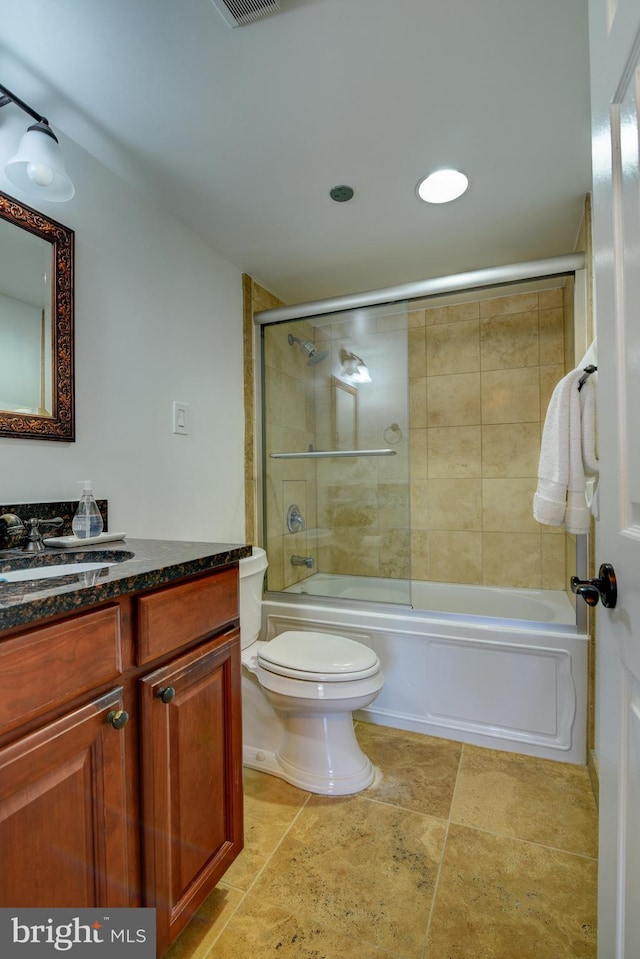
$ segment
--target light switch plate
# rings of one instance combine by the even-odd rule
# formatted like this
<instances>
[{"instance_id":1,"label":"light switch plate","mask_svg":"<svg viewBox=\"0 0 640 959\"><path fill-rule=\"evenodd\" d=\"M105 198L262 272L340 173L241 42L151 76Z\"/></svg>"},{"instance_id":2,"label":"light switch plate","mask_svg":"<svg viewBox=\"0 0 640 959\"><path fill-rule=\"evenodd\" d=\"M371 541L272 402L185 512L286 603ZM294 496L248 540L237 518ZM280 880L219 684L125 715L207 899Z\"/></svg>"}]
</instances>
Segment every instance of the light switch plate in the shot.
<instances>
[{"instance_id":1,"label":"light switch plate","mask_svg":"<svg viewBox=\"0 0 640 959\"><path fill-rule=\"evenodd\" d=\"M183 402L173 401L173 421L172 432L179 434L188 434L188 414L189 404Z\"/></svg>"}]
</instances>

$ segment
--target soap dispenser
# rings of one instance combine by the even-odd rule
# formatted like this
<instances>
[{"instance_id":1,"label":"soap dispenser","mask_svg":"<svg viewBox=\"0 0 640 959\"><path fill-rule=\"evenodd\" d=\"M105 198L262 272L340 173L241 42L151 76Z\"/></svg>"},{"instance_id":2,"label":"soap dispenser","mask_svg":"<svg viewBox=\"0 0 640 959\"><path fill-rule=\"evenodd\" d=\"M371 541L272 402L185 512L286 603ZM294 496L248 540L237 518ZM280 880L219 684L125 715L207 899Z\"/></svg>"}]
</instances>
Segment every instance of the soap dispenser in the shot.
<instances>
[{"instance_id":1,"label":"soap dispenser","mask_svg":"<svg viewBox=\"0 0 640 959\"><path fill-rule=\"evenodd\" d=\"M103 520L94 497L91 480L80 481L83 488L82 493L77 510L72 520L72 529L75 536L82 538L99 536L103 529Z\"/></svg>"}]
</instances>

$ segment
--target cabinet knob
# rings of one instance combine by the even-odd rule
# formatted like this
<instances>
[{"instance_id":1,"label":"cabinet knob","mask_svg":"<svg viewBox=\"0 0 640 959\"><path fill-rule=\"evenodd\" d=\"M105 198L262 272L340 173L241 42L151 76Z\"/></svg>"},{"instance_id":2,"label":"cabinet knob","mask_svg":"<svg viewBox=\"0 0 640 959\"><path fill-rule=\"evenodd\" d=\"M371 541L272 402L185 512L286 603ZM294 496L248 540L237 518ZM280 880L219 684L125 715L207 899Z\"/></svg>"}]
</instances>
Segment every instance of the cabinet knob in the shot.
<instances>
[{"instance_id":1,"label":"cabinet knob","mask_svg":"<svg viewBox=\"0 0 640 959\"><path fill-rule=\"evenodd\" d=\"M111 724L114 729L121 729L128 723L129 715L125 710L122 709L118 710L111 710L107 716L107 723Z\"/></svg>"},{"instance_id":2,"label":"cabinet knob","mask_svg":"<svg viewBox=\"0 0 640 959\"><path fill-rule=\"evenodd\" d=\"M164 703L168 704L174 699L175 695L175 689L171 686L166 687L158 689L156 696Z\"/></svg>"}]
</instances>

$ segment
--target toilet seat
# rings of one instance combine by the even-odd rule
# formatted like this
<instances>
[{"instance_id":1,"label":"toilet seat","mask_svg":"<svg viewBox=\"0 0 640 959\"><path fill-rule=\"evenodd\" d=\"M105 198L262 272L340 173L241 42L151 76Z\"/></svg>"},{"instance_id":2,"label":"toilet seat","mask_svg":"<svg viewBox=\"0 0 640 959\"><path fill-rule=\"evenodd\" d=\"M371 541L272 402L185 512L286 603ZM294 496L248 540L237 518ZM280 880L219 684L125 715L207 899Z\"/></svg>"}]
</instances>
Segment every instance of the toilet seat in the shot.
<instances>
[{"instance_id":1,"label":"toilet seat","mask_svg":"<svg viewBox=\"0 0 640 959\"><path fill-rule=\"evenodd\" d=\"M261 645L256 660L262 669L280 676L319 683L336 682L351 682L373 676L380 671L380 662L375 652L362 644L339 635L312 631L287 631Z\"/></svg>"}]
</instances>

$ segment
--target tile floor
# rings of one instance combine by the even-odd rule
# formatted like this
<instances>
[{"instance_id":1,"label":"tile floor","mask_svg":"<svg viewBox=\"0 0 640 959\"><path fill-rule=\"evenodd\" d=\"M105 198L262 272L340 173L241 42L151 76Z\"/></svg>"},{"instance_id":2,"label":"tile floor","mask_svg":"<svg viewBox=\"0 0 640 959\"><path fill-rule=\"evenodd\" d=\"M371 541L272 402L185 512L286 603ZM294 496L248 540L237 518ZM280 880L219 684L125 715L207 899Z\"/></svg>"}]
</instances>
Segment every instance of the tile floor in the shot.
<instances>
[{"instance_id":1,"label":"tile floor","mask_svg":"<svg viewBox=\"0 0 640 959\"><path fill-rule=\"evenodd\" d=\"M166 959L459 959L596 959L597 813L586 768L462 744L359 722L356 734L381 775L367 791L351 797L325 797L309 794L265 774L245 769L245 849L172 948Z\"/></svg>"}]
</instances>

